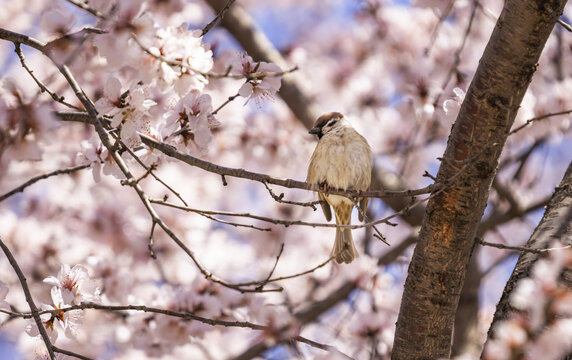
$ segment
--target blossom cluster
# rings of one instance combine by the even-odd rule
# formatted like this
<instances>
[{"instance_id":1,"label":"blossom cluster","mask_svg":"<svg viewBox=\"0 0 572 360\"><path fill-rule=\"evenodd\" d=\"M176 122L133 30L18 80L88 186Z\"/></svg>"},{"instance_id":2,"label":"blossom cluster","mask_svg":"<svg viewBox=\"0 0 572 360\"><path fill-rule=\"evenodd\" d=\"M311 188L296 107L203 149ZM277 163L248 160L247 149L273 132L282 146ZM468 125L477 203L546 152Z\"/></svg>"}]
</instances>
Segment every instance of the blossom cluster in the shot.
<instances>
[{"instance_id":1,"label":"blossom cluster","mask_svg":"<svg viewBox=\"0 0 572 360\"><path fill-rule=\"evenodd\" d=\"M136 72L124 70L133 67L132 63L115 64L127 85L123 88L121 80L116 77L109 77L105 85L103 96L95 104L98 112L109 119L111 127L117 129L124 144L133 149L141 145L140 134L152 137L160 141L173 145L182 152L197 156L206 154L213 137L212 132L214 128L220 125L214 114L211 96L203 91L209 82L210 71L213 67L213 53L203 41L200 30L189 30L189 24L171 27L162 28L145 19L147 14L142 14L136 21L137 34L131 33L126 41L137 53L138 59L133 60L137 65ZM262 62L255 65L251 57L237 53L241 63L241 76L247 80L237 93L243 97L256 99L271 96L280 88L280 68L275 65ZM106 48L107 44L118 44L102 37L95 44L106 59L116 56L117 49ZM121 58L124 60L134 58L134 55ZM155 160L156 154L149 160Z\"/></svg>"},{"instance_id":2,"label":"blossom cluster","mask_svg":"<svg viewBox=\"0 0 572 360\"><path fill-rule=\"evenodd\" d=\"M225 74L212 74L214 59L210 44L204 43L201 29L194 29L187 23L163 26L158 23L162 20L160 12L151 17L153 5L146 1L120 2L113 6L108 0L88 4L96 15L98 33L89 35L89 41L77 30L80 20L76 14L66 11L57 3L45 5L41 26L46 35L52 38L46 48L50 56L57 64L70 62L78 80L85 89L93 87L95 106L100 116L108 121L110 132L128 148L135 150L148 166L161 156L141 143L140 134L174 146L182 152L197 156L205 156L213 139L212 131L221 124L215 117L211 95L205 89L211 77L220 78L228 77L244 79L244 83L236 92L242 97L255 100L260 106L260 99L273 96L280 87L281 69L273 64L253 61L251 57L239 52L232 53L235 68ZM0 84L0 110L10 116L2 117L0 155L7 151L6 158L39 159L42 155L42 138L47 137L56 122L49 106L32 104L9 79L3 78ZM78 161L93 163L94 177L99 180L102 166L108 168L113 167L112 156L94 156L93 149L102 148L96 135L84 141L84 150L77 154ZM104 171L104 174L122 175L117 171ZM28 114L25 121L20 121L19 114ZM180 10L180 6L174 6L170 11ZM125 160L133 160L127 153Z\"/></svg>"},{"instance_id":3,"label":"blossom cluster","mask_svg":"<svg viewBox=\"0 0 572 360\"><path fill-rule=\"evenodd\" d=\"M52 285L50 293L52 304L42 304L41 310L48 311L41 316L42 322L52 342L56 341L60 332L71 338L75 338L81 326L83 317L83 312L79 310L64 311L68 307L85 303L92 303L99 302L100 298L100 288L97 281L91 278L87 268L82 265L75 265L73 268L66 264L64 264L57 275L44 279L45 283ZM39 336L39 330L34 322L27 326L27 331L30 336Z\"/></svg>"}]
</instances>

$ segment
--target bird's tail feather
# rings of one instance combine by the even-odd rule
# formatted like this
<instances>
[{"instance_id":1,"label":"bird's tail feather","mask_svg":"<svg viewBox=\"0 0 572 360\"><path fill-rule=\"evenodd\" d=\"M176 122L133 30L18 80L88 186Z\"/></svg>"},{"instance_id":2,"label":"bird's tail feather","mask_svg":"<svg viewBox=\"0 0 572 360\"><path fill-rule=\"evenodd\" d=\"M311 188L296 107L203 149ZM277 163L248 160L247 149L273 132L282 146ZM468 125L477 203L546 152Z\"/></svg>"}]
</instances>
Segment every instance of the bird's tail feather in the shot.
<instances>
[{"instance_id":1,"label":"bird's tail feather","mask_svg":"<svg viewBox=\"0 0 572 360\"><path fill-rule=\"evenodd\" d=\"M336 235L333 249L331 255L333 256L337 263L350 263L359 256L356 248L354 244L351 229L347 228L336 228ZM336 223L342 225L349 225L351 222L351 213L353 208L353 204L347 204L343 203L335 206Z\"/></svg>"}]
</instances>

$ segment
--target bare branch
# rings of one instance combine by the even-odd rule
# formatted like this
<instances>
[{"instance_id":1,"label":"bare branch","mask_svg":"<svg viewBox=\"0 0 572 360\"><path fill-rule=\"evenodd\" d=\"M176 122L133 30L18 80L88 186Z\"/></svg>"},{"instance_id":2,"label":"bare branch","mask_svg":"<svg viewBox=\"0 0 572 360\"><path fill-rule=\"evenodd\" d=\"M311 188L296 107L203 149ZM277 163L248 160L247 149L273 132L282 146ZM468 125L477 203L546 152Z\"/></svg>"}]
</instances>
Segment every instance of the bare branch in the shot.
<instances>
[{"instance_id":1,"label":"bare branch","mask_svg":"<svg viewBox=\"0 0 572 360\"><path fill-rule=\"evenodd\" d=\"M55 346L53 346L54 353L55 352L60 353L68 356L72 356L79 359L84 360L93 360L92 358L82 355L76 353L68 350L65 350Z\"/></svg>"},{"instance_id":2,"label":"bare branch","mask_svg":"<svg viewBox=\"0 0 572 360\"><path fill-rule=\"evenodd\" d=\"M272 276L278 264L280 258L283 252L284 248L284 243L282 243L278 254L277 256L273 267L269 273L266 279L261 282L257 288L260 288L261 291L265 285L269 283Z\"/></svg>"},{"instance_id":3,"label":"bare branch","mask_svg":"<svg viewBox=\"0 0 572 360\"><path fill-rule=\"evenodd\" d=\"M243 217L247 217L266 222L278 225L282 225L286 227L293 226L327 227L331 228L356 229L368 227L383 223L393 226L394 224L389 222L390 220L411 210L411 209L428 200L429 197L415 201L401 210L384 218L361 224L347 225L324 223L314 223L297 220L284 220L261 216L248 213L240 213L221 211L204 210L186 207L170 203L163 200L155 199L149 199L150 202L170 207L189 212L193 212L202 215L217 215Z\"/></svg>"},{"instance_id":4,"label":"bare branch","mask_svg":"<svg viewBox=\"0 0 572 360\"><path fill-rule=\"evenodd\" d=\"M284 193L279 194L281 195L276 195L266 182L263 183L271 196L276 202L288 204L301 206L310 207L315 211L318 209L314 206L320 203L320 201L306 202L307 203L301 202L299 202L283 200L284 196Z\"/></svg>"},{"instance_id":5,"label":"bare branch","mask_svg":"<svg viewBox=\"0 0 572 360\"><path fill-rule=\"evenodd\" d=\"M516 246L512 246L496 243L485 242L482 238L476 238L476 242L482 245L496 248L501 249L512 250L522 252L528 252L536 254L539 254L551 251L567 249L572 247L572 245L562 246L564 247L551 248L537 249L526 247Z\"/></svg>"},{"instance_id":6,"label":"bare branch","mask_svg":"<svg viewBox=\"0 0 572 360\"><path fill-rule=\"evenodd\" d=\"M231 102L235 100L236 98L240 96L238 93L236 94L228 97L226 101L224 102L211 113L211 115L216 115L220 110Z\"/></svg>"},{"instance_id":7,"label":"bare branch","mask_svg":"<svg viewBox=\"0 0 572 360\"><path fill-rule=\"evenodd\" d=\"M95 17L100 19L104 19L106 18L105 14L104 14L97 10L92 8L87 5L89 3L86 1L82 2L75 0L67 0L68 2L85 11L91 14Z\"/></svg>"},{"instance_id":8,"label":"bare branch","mask_svg":"<svg viewBox=\"0 0 572 360\"><path fill-rule=\"evenodd\" d=\"M429 43L429 44L426 50L426 55L430 55L429 54L438 36L439 31L442 25L450 14L453 8L453 6L455 2L454 0L449 0L445 8L441 13L437 22L433 29Z\"/></svg>"},{"instance_id":9,"label":"bare branch","mask_svg":"<svg viewBox=\"0 0 572 360\"><path fill-rule=\"evenodd\" d=\"M275 278L269 278L263 281L254 281L237 284L243 286L256 286L258 287L263 286L268 283L280 281L294 278L303 276L312 273L318 269L323 267L332 261L334 257L329 257L327 260L314 267L310 269L293 275L283 276Z\"/></svg>"},{"instance_id":10,"label":"bare branch","mask_svg":"<svg viewBox=\"0 0 572 360\"><path fill-rule=\"evenodd\" d=\"M525 128L533 122L542 120L555 116L564 115L572 113L572 108L571 110L567 110L559 112L551 113L546 114L532 118L528 120L523 124L510 131L509 135L513 135L513 134L518 132Z\"/></svg>"},{"instance_id":11,"label":"bare branch","mask_svg":"<svg viewBox=\"0 0 572 360\"><path fill-rule=\"evenodd\" d=\"M45 46L46 44L29 36L17 33L4 29L0 28L0 39L2 39L13 42L15 44L24 44L31 47L36 49L45 54L46 53Z\"/></svg>"},{"instance_id":12,"label":"bare branch","mask_svg":"<svg viewBox=\"0 0 572 360\"><path fill-rule=\"evenodd\" d=\"M218 13L216 17L203 28L202 32L202 36L203 36L211 30L218 22L222 20L224 16L232 5L236 0L228 0L228 1L224 8Z\"/></svg>"},{"instance_id":13,"label":"bare branch","mask_svg":"<svg viewBox=\"0 0 572 360\"><path fill-rule=\"evenodd\" d=\"M150 257L154 259L157 259L156 252L155 254L154 247L154 239L153 237L155 228L157 223L156 221L152 221L152 223L149 237L148 244L148 248Z\"/></svg>"},{"instance_id":14,"label":"bare branch","mask_svg":"<svg viewBox=\"0 0 572 360\"><path fill-rule=\"evenodd\" d=\"M570 243L570 225L572 217L572 175L572 163L570 163L561 181L555 190L546 208L545 213L528 240L525 247L513 249L521 252L510 278L506 284L500 300L497 305L495 314L487 336L487 341L492 341L498 336L495 333L498 328L495 324L509 317L511 313L518 310L513 307L510 300L520 280L529 277L534 266L539 259L543 258L543 253L556 249L550 248L555 241L565 241L560 249L572 247L572 243ZM568 289L572 288L572 283L563 283ZM510 247L511 250L516 247Z\"/></svg>"},{"instance_id":15,"label":"bare branch","mask_svg":"<svg viewBox=\"0 0 572 360\"><path fill-rule=\"evenodd\" d=\"M20 43L15 43L15 51L19 58L22 66L29 74L39 87L41 92L45 92L49 94L53 100L75 110L81 111L82 109L69 103L65 101L63 96L59 96L51 90L41 81L34 75L33 70L30 69L27 64L23 53L21 49Z\"/></svg>"},{"instance_id":16,"label":"bare branch","mask_svg":"<svg viewBox=\"0 0 572 360\"><path fill-rule=\"evenodd\" d=\"M92 303L83 303L78 305L74 305L60 309L46 310L40 312L36 312L38 316L42 314L55 313L63 313L76 310L82 310L91 309L115 312L123 312L136 311L157 314L179 318L185 320L192 320L213 326L236 327L264 331L270 327L245 321L231 321L207 318L187 312L180 312L164 309L150 307L142 305L104 305ZM340 353L335 347L319 343L301 336L297 336L291 339L324 350ZM90 358L68 351L60 349L54 346L54 351L82 359L90 360ZM6 313L14 317L29 318L34 315L30 313L17 313L0 310L0 312Z\"/></svg>"},{"instance_id":17,"label":"bare branch","mask_svg":"<svg viewBox=\"0 0 572 360\"><path fill-rule=\"evenodd\" d=\"M530 157L534 150L543 145L548 139L547 135L536 139L533 144L532 144L521 152L513 156L503 159L499 166L499 170L502 170L509 165L515 162L519 162L520 164L518 168L514 173L512 177L517 180L520 178L520 174L525 164Z\"/></svg>"},{"instance_id":18,"label":"bare branch","mask_svg":"<svg viewBox=\"0 0 572 360\"><path fill-rule=\"evenodd\" d=\"M43 179L46 179L50 177L59 175L72 173L81 170L85 169L91 166L91 164L87 164L69 168L56 170L49 173L43 174L32 178L21 185L10 191L0 196L0 202L4 201L4 200L13 195L19 192L23 192L26 188Z\"/></svg>"},{"instance_id":19,"label":"bare branch","mask_svg":"<svg viewBox=\"0 0 572 360\"><path fill-rule=\"evenodd\" d=\"M386 245L390 246L390 243L387 242L387 240L383 234L379 231L375 225L370 226L375 232L374 237L380 240L386 244ZM354 206L358 211L364 220L364 222L369 221L369 217L367 215L355 200L356 199L351 199L354 205ZM385 223L389 224L389 221Z\"/></svg>"},{"instance_id":20,"label":"bare branch","mask_svg":"<svg viewBox=\"0 0 572 360\"><path fill-rule=\"evenodd\" d=\"M340 356L345 359L349 359L352 360L353 358L345 354L333 346L320 343L299 336L293 339L298 340L296 341L301 342L311 346L338 355L337 359Z\"/></svg>"},{"instance_id":21,"label":"bare branch","mask_svg":"<svg viewBox=\"0 0 572 360\"><path fill-rule=\"evenodd\" d=\"M164 143L159 142L152 138L142 135L141 136L143 143L160 151L166 155L182 161L190 165L198 167L204 170L222 175L248 179L264 183L272 184L290 188L295 188L316 191L320 190L317 185L289 179L281 179L272 177L268 175L251 172L243 169L238 169L219 166L214 164L177 151L174 147ZM378 197L382 198L389 197L407 197L434 192L443 187L439 184L433 184L420 189L400 191L364 191L348 190L328 189L328 194L344 195L350 197Z\"/></svg>"},{"instance_id":22,"label":"bare branch","mask_svg":"<svg viewBox=\"0 0 572 360\"><path fill-rule=\"evenodd\" d=\"M38 309L35 304L28 286L27 281L16 260L12 254L9 249L0 238L0 245L10 264L14 270L20 282L23 292L24 292L26 301L30 307L31 315L39 331L41 337L46 346L49 355L51 360L55 360L56 358L53 350L53 346L42 321Z\"/></svg>"},{"instance_id":23,"label":"bare branch","mask_svg":"<svg viewBox=\"0 0 572 360\"><path fill-rule=\"evenodd\" d=\"M153 165L148 167L135 153L134 151L130 149L126 144L121 141L120 137L113 133L112 134L115 139L122 145L122 149L128 152L137 162L140 166L146 170L146 175L150 175L157 181L173 194L186 206L188 205L181 195L170 186L164 181L155 174L153 170L156 170Z\"/></svg>"},{"instance_id":24,"label":"bare branch","mask_svg":"<svg viewBox=\"0 0 572 360\"><path fill-rule=\"evenodd\" d=\"M245 170L220 166L194 157L180 152L172 146L158 141L143 134L139 134L143 143L148 146L156 149L168 156L182 161L192 166L198 167L206 171L225 176L250 179L258 182L277 185L289 188L295 188L314 191L320 191L319 187L316 185L290 179L285 179L275 178L265 174L256 173ZM373 197L382 198L409 197L436 192L446 186L439 183L429 185L419 189L396 191L384 190L386 191L373 191L342 190L331 188L327 190L329 194L343 195L349 197ZM56 111L56 116L65 121L72 121L92 124L92 120L89 114L85 113L75 113ZM452 182L456 177L447 180L447 183Z\"/></svg>"},{"instance_id":25,"label":"bare branch","mask_svg":"<svg viewBox=\"0 0 572 360\"><path fill-rule=\"evenodd\" d=\"M558 19L557 22L567 30L567 31L572 32L572 26L567 23L561 19Z\"/></svg>"},{"instance_id":26,"label":"bare branch","mask_svg":"<svg viewBox=\"0 0 572 360\"><path fill-rule=\"evenodd\" d=\"M453 76L458 70L459 65L461 60L461 54L465 46L470 33L472 28L476 13L476 10L480 3L480 0L474 0L468 24L464 34L463 39L460 45L455 52L455 58L453 65L449 71L442 85L442 88L445 89ZM436 108L440 100L441 93L439 93L436 98L433 104ZM452 1L447 5L452 7L454 1ZM440 23L446 19L440 19ZM450 9L447 10L450 11Z\"/></svg>"}]
</instances>

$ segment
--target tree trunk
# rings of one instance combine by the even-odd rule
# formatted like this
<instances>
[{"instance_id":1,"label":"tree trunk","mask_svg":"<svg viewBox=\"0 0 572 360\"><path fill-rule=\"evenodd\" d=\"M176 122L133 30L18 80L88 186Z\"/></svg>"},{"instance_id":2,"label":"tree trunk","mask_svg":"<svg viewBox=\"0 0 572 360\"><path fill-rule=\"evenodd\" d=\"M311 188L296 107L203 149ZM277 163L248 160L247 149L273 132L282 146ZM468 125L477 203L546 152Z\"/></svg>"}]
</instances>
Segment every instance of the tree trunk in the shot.
<instances>
[{"instance_id":1,"label":"tree trunk","mask_svg":"<svg viewBox=\"0 0 572 360\"><path fill-rule=\"evenodd\" d=\"M540 249L549 248L555 239L570 239L572 235L572 162L568 168L564 176L562 181L556 190L546 209L544 216L528 241L526 247L533 249ZM509 299L518 281L529 276L531 270L536 261L543 255L535 253L527 252L521 254L510 278L506 285L501 298L497 306L493 321L488 333L488 339L494 338L494 325L499 321L506 319L513 309L510 304ZM572 290L572 269L566 269L561 277L562 283Z\"/></svg>"},{"instance_id":2,"label":"tree trunk","mask_svg":"<svg viewBox=\"0 0 572 360\"><path fill-rule=\"evenodd\" d=\"M543 47L566 2L562 0L556 1L508 0L498 20L452 130L437 178L438 183L453 179L446 189L434 195L429 202L419 238L409 269L398 319L392 359L436 359L450 356L452 328L459 299L478 226L486 205L490 187L496 172L500 155L522 99L534 72Z\"/></svg>"}]
</instances>

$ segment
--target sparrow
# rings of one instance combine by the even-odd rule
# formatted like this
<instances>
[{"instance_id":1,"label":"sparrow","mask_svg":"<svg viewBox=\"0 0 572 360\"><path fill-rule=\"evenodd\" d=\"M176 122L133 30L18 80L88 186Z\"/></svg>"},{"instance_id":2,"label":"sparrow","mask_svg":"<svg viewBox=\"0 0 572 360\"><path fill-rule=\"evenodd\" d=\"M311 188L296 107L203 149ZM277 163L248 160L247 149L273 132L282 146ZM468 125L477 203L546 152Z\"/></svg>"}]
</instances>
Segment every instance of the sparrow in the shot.
<instances>
[{"instance_id":1,"label":"sparrow","mask_svg":"<svg viewBox=\"0 0 572 360\"><path fill-rule=\"evenodd\" d=\"M344 115L338 112L331 112L321 116L315 121L314 126L308 133L317 135L318 143L311 157L306 182L319 185L325 191L319 191L318 195L324 215L329 222L332 217L330 205L333 208L337 225L349 225L351 221L351 214L355 203L347 197L339 195L327 195L327 189L332 188L344 190L368 190L371 182L372 158L371 149L365 138L354 129ZM353 241L350 228L336 228L335 240L331 255L337 263L350 263L359 256ZM363 221L369 198L359 198L359 220Z\"/></svg>"}]
</instances>

